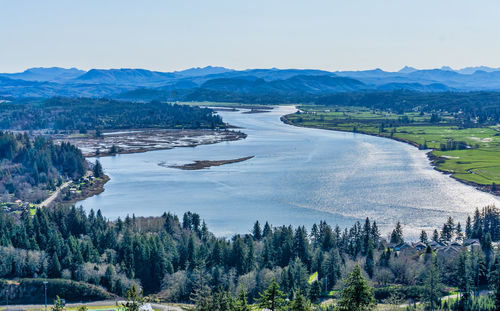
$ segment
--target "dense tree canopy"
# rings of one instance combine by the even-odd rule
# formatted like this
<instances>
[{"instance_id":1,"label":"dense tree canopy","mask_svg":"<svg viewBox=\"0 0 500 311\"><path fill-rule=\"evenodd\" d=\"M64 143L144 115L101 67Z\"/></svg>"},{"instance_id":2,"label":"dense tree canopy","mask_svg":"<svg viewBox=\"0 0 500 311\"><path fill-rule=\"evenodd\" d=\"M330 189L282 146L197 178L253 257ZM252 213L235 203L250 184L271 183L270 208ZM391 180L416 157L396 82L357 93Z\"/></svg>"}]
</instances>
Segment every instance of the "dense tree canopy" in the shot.
<instances>
[{"instance_id":1,"label":"dense tree canopy","mask_svg":"<svg viewBox=\"0 0 500 311\"><path fill-rule=\"evenodd\" d=\"M34 202L38 201L46 196L45 191L54 189L55 185L59 184L65 179L75 179L81 177L85 172L87 168L87 164L80 150L69 143L55 144L50 140L39 136L33 139L27 134L18 134L0 131L0 194L2 202L14 201L16 199L22 199Z\"/></svg>"},{"instance_id":2,"label":"dense tree canopy","mask_svg":"<svg viewBox=\"0 0 500 311\"><path fill-rule=\"evenodd\" d=\"M78 130L82 131L100 129L160 128L208 128L225 127L220 116L214 114L211 109L192 106L162 103L155 101L148 103L136 103L104 99L76 98L65 98L58 97L39 101L29 100L0 104L0 128L7 129L33 130L42 129L65 130Z\"/></svg>"},{"instance_id":3,"label":"dense tree canopy","mask_svg":"<svg viewBox=\"0 0 500 311\"><path fill-rule=\"evenodd\" d=\"M387 299L394 294L409 299L417 299L437 308L439 297L446 292L442 284L459 288L464 304L477 304L475 292L489 285L496 294L498 290L499 256L492 250L491 243L499 239L498 233L500 217L497 208L489 207L477 212L465 237L461 237L453 224L451 240L477 237L481 242L481 247L468 250L464 247L458 255L435 256L432 251L423 250L417 255L396 250L396 244L391 244L380 237L376 224L368 219L343 230L323 222L313 225L309 232L303 227L265 225L262 233L254 226L253 234L235 235L229 239L215 237L198 214L186 212L180 221L177 216L167 213L160 217L128 217L109 222L99 211L87 213L77 207L59 207L52 209L39 209L33 217L27 213L18 218L6 213L0 213L0 278L18 278L37 277L66 278L102 286L109 291L122 295L133 285L141 286L146 295L156 293L159 297L172 301L194 302L199 310L237 310L229 306L239 306L245 310L246 301L259 303L268 308L292 307L298 310L308 310L310 301L314 302L336 289L341 289L339 305L348 310L367 310L373 306L372 295L379 300ZM447 227L436 240L444 245L449 235ZM403 226L399 224L396 230L402 234ZM353 298L357 307L349 309Z\"/></svg>"}]
</instances>

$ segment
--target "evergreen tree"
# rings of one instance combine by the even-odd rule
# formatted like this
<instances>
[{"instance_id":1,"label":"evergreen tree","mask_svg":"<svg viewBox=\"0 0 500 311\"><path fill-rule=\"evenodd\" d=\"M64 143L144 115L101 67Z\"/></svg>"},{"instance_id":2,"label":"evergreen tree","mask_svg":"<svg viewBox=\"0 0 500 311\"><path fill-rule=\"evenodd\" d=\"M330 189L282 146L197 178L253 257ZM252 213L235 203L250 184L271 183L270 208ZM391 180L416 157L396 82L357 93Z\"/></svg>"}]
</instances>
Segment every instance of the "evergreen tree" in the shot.
<instances>
[{"instance_id":1,"label":"evergreen tree","mask_svg":"<svg viewBox=\"0 0 500 311\"><path fill-rule=\"evenodd\" d=\"M476 208L474 215L473 221L472 234L471 238L476 238L480 239L482 236L482 220L481 213L478 211L480 210Z\"/></svg>"},{"instance_id":2,"label":"evergreen tree","mask_svg":"<svg viewBox=\"0 0 500 311\"><path fill-rule=\"evenodd\" d=\"M370 239L368 244L368 248L366 257L365 266L364 268L367 273L371 279L373 277L374 269L374 264L375 266L374 259L374 253L373 244L371 238Z\"/></svg>"},{"instance_id":3,"label":"evergreen tree","mask_svg":"<svg viewBox=\"0 0 500 311\"><path fill-rule=\"evenodd\" d=\"M99 178L103 176L104 175L102 166L99 160L96 160L93 169L93 175L95 178Z\"/></svg>"},{"instance_id":4,"label":"evergreen tree","mask_svg":"<svg viewBox=\"0 0 500 311\"><path fill-rule=\"evenodd\" d=\"M310 304L310 302L299 292L296 293L294 298L288 310L293 311L310 311L312 310Z\"/></svg>"},{"instance_id":5,"label":"evergreen tree","mask_svg":"<svg viewBox=\"0 0 500 311\"><path fill-rule=\"evenodd\" d=\"M493 248L491 235L490 232L486 232L488 233L484 234L480 242L481 242L481 246L484 254L486 258L486 266L489 266L491 256L493 252Z\"/></svg>"},{"instance_id":6,"label":"evergreen tree","mask_svg":"<svg viewBox=\"0 0 500 311\"><path fill-rule=\"evenodd\" d=\"M404 242L403 236L403 232L401 223L398 221L395 228L392 232L390 238L390 243L393 244L400 244Z\"/></svg>"},{"instance_id":7,"label":"evergreen tree","mask_svg":"<svg viewBox=\"0 0 500 311\"><path fill-rule=\"evenodd\" d=\"M191 270L195 268L197 263L197 260L196 247L193 235L190 235L188 242L187 251L186 264L187 268Z\"/></svg>"},{"instance_id":8,"label":"evergreen tree","mask_svg":"<svg viewBox=\"0 0 500 311\"><path fill-rule=\"evenodd\" d=\"M373 246L376 250L379 247L380 235L378 228L378 227L375 221L374 221L371 228L371 237L373 242Z\"/></svg>"},{"instance_id":9,"label":"evergreen tree","mask_svg":"<svg viewBox=\"0 0 500 311\"><path fill-rule=\"evenodd\" d=\"M440 298L439 294L440 288L440 280L439 271L436 265L432 264L427 273L425 282L424 295L424 300L427 304L430 310L434 310L440 306Z\"/></svg>"},{"instance_id":10,"label":"evergreen tree","mask_svg":"<svg viewBox=\"0 0 500 311\"><path fill-rule=\"evenodd\" d=\"M211 290L210 288L202 278L200 280L193 292L190 298L190 300L194 303L196 311L214 311L214 303Z\"/></svg>"},{"instance_id":11,"label":"evergreen tree","mask_svg":"<svg viewBox=\"0 0 500 311\"><path fill-rule=\"evenodd\" d=\"M436 228L433 232L432 240L435 242L439 242L439 234Z\"/></svg>"},{"instance_id":12,"label":"evergreen tree","mask_svg":"<svg viewBox=\"0 0 500 311\"><path fill-rule=\"evenodd\" d=\"M480 249L474 249L470 254L470 260L471 274L473 277L472 283L474 286L474 290L475 296L477 296L481 286L487 284L487 277L488 273L487 272L488 268L484 254Z\"/></svg>"},{"instance_id":13,"label":"evergreen tree","mask_svg":"<svg viewBox=\"0 0 500 311\"><path fill-rule=\"evenodd\" d=\"M493 264L490 270L489 279L490 288L493 292L493 296L495 304L498 308L500 305L500 256L497 255Z\"/></svg>"},{"instance_id":14,"label":"evergreen tree","mask_svg":"<svg viewBox=\"0 0 500 311\"><path fill-rule=\"evenodd\" d=\"M212 299L213 303L212 310L217 311L235 311L236 309L236 304L235 300L228 291L220 290L216 292L215 292Z\"/></svg>"},{"instance_id":15,"label":"evergreen tree","mask_svg":"<svg viewBox=\"0 0 500 311\"><path fill-rule=\"evenodd\" d=\"M365 223L363 227L362 240L363 238L363 246L362 251L366 256L369 246L370 240L371 238L372 248L373 246L373 240L371 234L372 234L371 229L371 224L369 219L368 216L365 220Z\"/></svg>"},{"instance_id":16,"label":"evergreen tree","mask_svg":"<svg viewBox=\"0 0 500 311\"><path fill-rule=\"evenodd\" d=\"M473 230L472 228L471 219L469 215L467 218L466 225L466 227L465 234L467 238L468 239L472 238L472 234Z\"/></svg>"},{"instance_id":17,"label":"evergreen tree","mask_svg":"<svg viewBox=\"0 0 500 311\"><path fill-rule=\"evenodd\" d=\"M326 257L322 266L322 272L320 276L322 278L324 273L325 291L332 289L340 278L341 274L341 258L338 249L335 248L330 251Z\"/></svg>"},{"instance_id":18,"label":"evergreen tree","mask_svg":"<svg viewBox=\"0 0 500 311\"><path fill-rule=\"evenodd\" d=\"M246 254L246 258L245 271L249 272L254 270L256 265L256 261L254 245L252 241L248 241L247 251Z\"/></svg>"},{"instance_id":19,"label":"evergreen tree","mask_svg":"<svg viewBox=\"0 0 500 311\"><path fill-rule=\"evenodd\" d=\"M262 232L259 221L256 221L253 227L253 229L252 234L255 240L260 241L262 238Z\"/></svg>"},{"instance_id":20,"label":"evergreen tree","mask_svg":"<svg viewBox=\"0 0 500 311\"><path fill-rule=\"evenodd\" d=\"M108 265L106 269L105 273L101 280L101 285L103 286L110 291L113 292L113 281L115 277L115 273L114 269L112 265Z\"/></svg>"},{"instance_id":21,"label":"evergreen tree","mask_svg":"<svg viewBox=\"0 0 500 311\"><path fill-rule=\"evenodd\" d=\"M443 226L441 234L441 237L443 241L451 241L452 238L455 231L455 227L454 222L452 217L449 217L447 221Z\"/></svg>"},{"instance_id":22,"label":"evergreen tree","mask_svg":"<svg viewBox=\"0 0 500 311\"><path fill-rule=\"evenodd\" d=\"M427 244L428 242L428 238L427 234L425 230L422 230L420 236L420 242Z\"/></svg>"},{"instance_id":23,"label":"evergreen tree","mask_svg":"<svg viewBox=\"0 0 500 311\"><path fill-rule=\"evenodd\" d=\"M208 239L210 235L210 231L209 233L208 227L205 221L203 219L201 227L201 234L200 238L204 241L206 242Z\"/></svg>"},{"instance_id":24,"label":"evergreen tree","mask_svg":"<svg viewBox=\"0 0 500 311\"><path fill-rule=\"evenodd\" d=\"M49 277L53 278L57 278L60 277L61 273L61 266L57 255L55 251L52 255L50 262L49 260L49 265L48 269Z\"/></svg>"},{"instance_id":25,"label":"evergreen tree","mask_svg":"<svg viewBox=\"0 0 500 311\"><path fill-rule=\"evenodd\" d=\"M236 302L236 306L235 311L251 311L251 307L248 305L247 300L247 296L246 292L242 289L241 289Z\"/></svg>"},{"instance_id":26,"label":"evergreen tree","mask_svg":"<svg viewBox=\"0 0 500 311\"><path fill-rule=\"evenodd\" d=\"M267 221L265 222L267 223L265 223L262 235L264 238L267 237L271 236L272 232L272 231L271 227Z\"/></svg>"},{"instance_id":27,"label":"evergreen tree","mask_svg":"<svg viewBox=\"0 0 500 311\"><path fill-rule=\"evenodd\" d=\"M457 263L456 279L458 280L458 288L460 293L460 297L464 304L468 304L471 298L472 286L472 280L473 278L471 272L471 266L468 252L464 250L459 255Z\"/></svg>"},{"instance_id":28,"label":"evergreen tree","mask_svg":"<svg viewBox=\"0 0 500 311\"><path fill-rule=\"evenodd\" d=\"M237 272L238 276L246 273L246 252L245 245L242 238L238 235L234 241L233 244L232 256L233 256L232 262L232 266L236 267Z\"/></svg>"},{"instance_id":29,"label":"evergreen tree","mask_svg":"<svg viewBox=\"0 0 500 311\"><path fill-rule=\"evenodd\" d=\"M310 238L314 247L317 247L320 238L319 237L319 230L317 225L316 223L312 225L311 231Z\"/></svg>"},{"instance_id":30,"label":"evergreen tree","mask_svg":"<svg viewBox=\"0 0 500 311\"><path fill-rule=\"evenodd\" d=\"M257 300L259 308L266 308L273 311L281 310L286 304L285 299L285 295L279 288L279 286L274 279L264 292L265 293L260 293L260 297Z\"/></svg>"},{"instance_id":31,"label":"evergreen tree","mask_svg":"<svg viewBox=\"0 0 500 311\"><path fill-rule=\"evenodd\" d=\"M345 284L341 291L341 297L337 304L338 310L343 311L360 311L375 310L376 306L376 302L374 297L372 288L368 285L367 281L363 278L360 267L356 264L352 272L345 281Z\"/></svg>"},{"instance_id":32,"label":"evergreen tree","mask_svg":"<svg viewBox=\"0 0 500 311\"><path fill-rule=\"evenodd\" d=\"M137 289L135 285L131 285L133 286L127 291L125 295L126 301L122 303L117 303L118 307L123 310L126 311L139 311L141 308L147 301L146 299L142 297L142 293L141 291Z\"/></svg>"},{"instance_id":33,"label":"evergreen tree","mask_svg":"<svg viewBox=\"0 0 500 311\"><path fill-rule=\"evenodd\" d=\"M293 241L293 252L294 256L300 258L302 262L303 262L307 265L309 265L310 261L309 242L307 237L307 233L305 227L300 227L300 226L296 229Z\"/></svg>"},{"instance_id":34,"label":"evergreen tree","mask_svg":"<svg viewBox=\"0 0 500 311\"><path fill-rule=\"evenodd\" d=\"M314 303L316 303L319 299L321 295L321 288L319 283L320 282L316 280L311 284L311 288L309 292L309 299Z\"/></svg>"},{"instance_id":35,"label":"evergreen tree","mask_svg":"<svg viewBox=\"0 0 500 311\"><path fill-rule=\"evenodd\" d=\"M463 236L462 227L460 223L461 222L458 222L456 227L456 231L457 239L459 240L463 240L464 234Z\"/></svg>"}]
</instances>

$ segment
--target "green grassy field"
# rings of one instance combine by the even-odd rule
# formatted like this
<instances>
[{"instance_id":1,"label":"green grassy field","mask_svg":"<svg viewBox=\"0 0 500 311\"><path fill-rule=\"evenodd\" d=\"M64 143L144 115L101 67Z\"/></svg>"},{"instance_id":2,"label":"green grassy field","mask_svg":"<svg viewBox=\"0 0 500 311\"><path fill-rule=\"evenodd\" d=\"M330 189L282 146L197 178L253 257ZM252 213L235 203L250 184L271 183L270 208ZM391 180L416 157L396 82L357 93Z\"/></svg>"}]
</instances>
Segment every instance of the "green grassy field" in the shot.
<instances>
[{"instance_id":1,"label":"green grassy field","mask_svg":"<svg viewBox=\"0 0 500 311\"><path fill-rule=\"evenodd\" d=\"M398 114L361 107L315 106L305 105L300 107L302 112L288 115L284 118L292 124L302 126L371 134L405 141L425 149L433 149L432 153L436 158L435 163L438 169L451 175L460 180L474 183L484 186L490 186L494 183L500 185L500 128L496 126L460 129L453 124L453 116L444 113L439 116L440 120L434 123L430 123L431 115L414 112L402 114ZM454 144L461 145L461 147L448 147Z\"/></svg>"}]
</instances>

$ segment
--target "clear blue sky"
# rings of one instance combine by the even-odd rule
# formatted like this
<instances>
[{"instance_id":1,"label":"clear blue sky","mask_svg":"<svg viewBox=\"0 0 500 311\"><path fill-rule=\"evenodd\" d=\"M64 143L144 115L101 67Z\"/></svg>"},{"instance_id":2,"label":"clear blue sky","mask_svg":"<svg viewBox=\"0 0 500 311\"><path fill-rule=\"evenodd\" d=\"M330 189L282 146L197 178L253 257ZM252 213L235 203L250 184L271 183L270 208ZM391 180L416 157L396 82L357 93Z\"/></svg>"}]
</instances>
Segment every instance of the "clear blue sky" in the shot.
<instances>
[{"instance_id":1,"label":"clear blue sky","mask_svg":"<svg viewBox=\"0 0 500 311\"><path fill-rule=\"evenodd\" d=\"M248 68L317 68L331 70L382 68L388 70L396 70L407 64L421 69L447 65L458 68L466 66L484 65L500 67L500 1L442 0L334 0L318 1L226 0L177 1L79 0L0 0L0 73L21 71L29 67L50 66L88 68L144 68L163 71L177 70L197 66L215 65L239 69Z\"/></svg>"}]
</instances>

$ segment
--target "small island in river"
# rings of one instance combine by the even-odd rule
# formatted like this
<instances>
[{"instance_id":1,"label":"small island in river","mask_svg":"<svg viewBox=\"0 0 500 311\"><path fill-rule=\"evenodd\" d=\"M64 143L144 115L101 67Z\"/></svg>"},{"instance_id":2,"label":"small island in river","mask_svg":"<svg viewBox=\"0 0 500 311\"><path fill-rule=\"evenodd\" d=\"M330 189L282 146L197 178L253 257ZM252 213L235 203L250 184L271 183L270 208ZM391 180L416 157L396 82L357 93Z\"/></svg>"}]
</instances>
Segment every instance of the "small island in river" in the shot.
<instances>
[{"instance_id":1,"label":"small island in river","mask_svg":"<svg viewBox=\"0 0 500 311\"><path fill-rule=\"evenodd\" d=\"M175 168L185 170L198 170L208 168L214 166L218 166L246 161L254 157L255 156L247 156L249 157L244 157L235 159L225 160L218 160L214 161L210 160L194 161L194 162L182 165L168 165L168 166L163 162L158 165L163 166L171 168Z\"/></svg>"}]
</instances>

